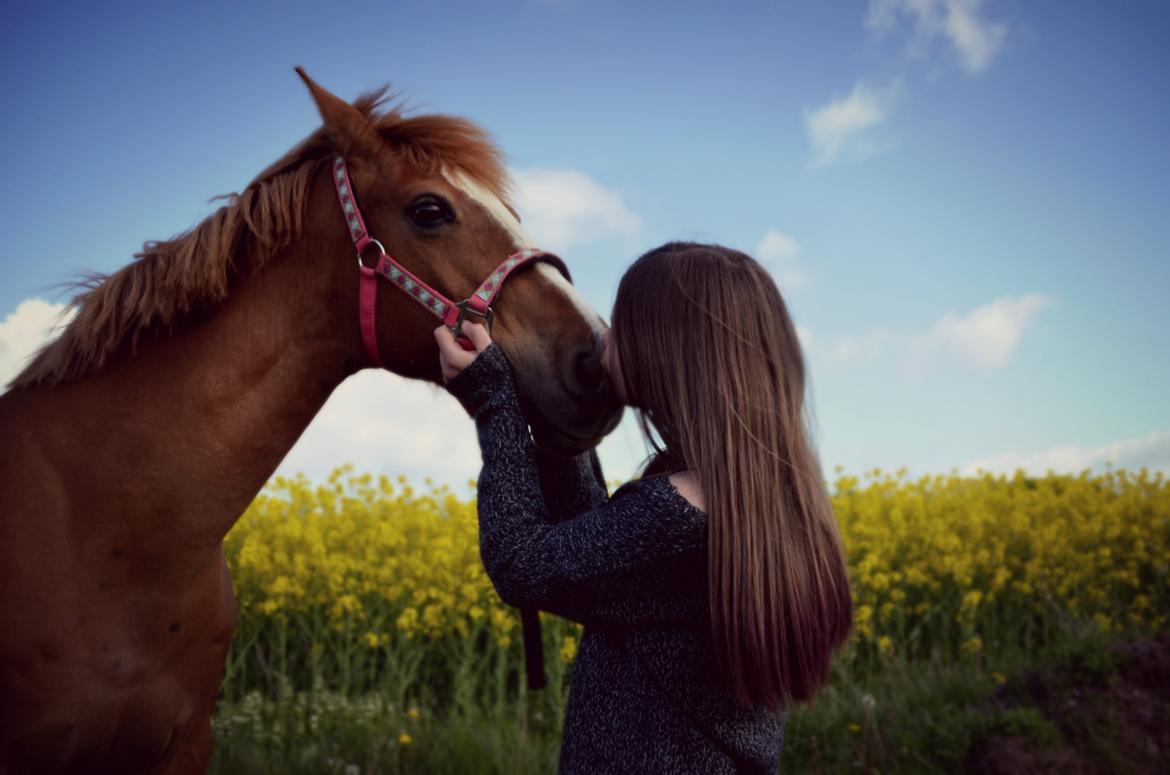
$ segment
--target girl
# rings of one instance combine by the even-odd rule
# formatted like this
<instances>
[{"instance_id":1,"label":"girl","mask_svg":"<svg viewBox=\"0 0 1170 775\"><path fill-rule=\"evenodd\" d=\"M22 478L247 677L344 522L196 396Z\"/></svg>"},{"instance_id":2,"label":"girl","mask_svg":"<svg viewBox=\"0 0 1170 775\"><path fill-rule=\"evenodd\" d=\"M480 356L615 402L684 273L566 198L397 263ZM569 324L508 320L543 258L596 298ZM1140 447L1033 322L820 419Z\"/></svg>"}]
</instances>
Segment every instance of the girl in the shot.
<instances>
[{"instance_id":1,"label":"girl","mask_svg":"<svg viewBox=\"0 0 1170 775\"><path fill-rule=\"evenodd\" d=\"M742 252L715 245L672 242L639 257L620 280L602 360L617 398L638 411L641 427L655 452L642 474L608 496L595 450L560 459L535 447L520 409L510 363L481 325L463 329L477 350L465 353L445 326L435 330L445 385L475 419L483 459L478 491L481 556L488 574L504 602L550 612L585 624L573 671L560 756L561 773L701 772L777 772L787 704L810 700L827 681L831 654L852 632L851 595L846 565L829 498L804 420L805 367L794 326L768 272Z\"/></svg>"}]
</instances>

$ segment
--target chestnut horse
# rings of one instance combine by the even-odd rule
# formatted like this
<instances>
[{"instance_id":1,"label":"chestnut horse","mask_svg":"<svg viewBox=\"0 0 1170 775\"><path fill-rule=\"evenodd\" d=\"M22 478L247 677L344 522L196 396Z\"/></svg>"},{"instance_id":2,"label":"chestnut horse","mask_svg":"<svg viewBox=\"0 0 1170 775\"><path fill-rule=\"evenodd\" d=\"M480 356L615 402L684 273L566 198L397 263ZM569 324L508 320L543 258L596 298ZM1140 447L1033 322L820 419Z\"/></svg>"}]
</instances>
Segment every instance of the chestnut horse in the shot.
<instances>
[{"instance_id":1,"label":"chestnut horse","mask_svg":"<svg viewBox=\"0 0 1170 775\"><path fill-rule=\"evenodd\" d=\"M358 264L330 173L330 162L342 154L371 235L414 274L452 299L465 299L508 255L529 244L507 200L507 180L498 151L481 129L465 119L435 115L407 116L384 106L385 86L349 103L322 89L299 68L324 124L198 226L168 242L147 242L138 260L110 275L91 279L74 303L78 313L56 340L44 346L0 400L0 773L69 771L204 772L211 754L210 722L235 624L235 602L221 541L337 386L348 376L371 365L360 332ZM504 288L495 309L494 337L510 357L537 442L567 454L589 448L616 425L621 409L602 377L599 345L604 323L553 265L539 261L519 268ZM398 374L440 385L434 316L387 282L378 296L374 326L384 367Z\"/></svg>"}]
</instances>

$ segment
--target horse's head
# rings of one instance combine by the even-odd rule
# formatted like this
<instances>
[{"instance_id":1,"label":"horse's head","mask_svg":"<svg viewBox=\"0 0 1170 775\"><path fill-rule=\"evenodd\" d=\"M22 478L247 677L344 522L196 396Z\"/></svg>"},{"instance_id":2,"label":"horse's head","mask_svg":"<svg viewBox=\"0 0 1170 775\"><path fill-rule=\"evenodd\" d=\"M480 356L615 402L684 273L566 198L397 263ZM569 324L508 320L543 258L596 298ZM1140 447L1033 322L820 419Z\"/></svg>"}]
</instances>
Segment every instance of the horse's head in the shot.
<instances>
[{"instance_id":1,"label":"horse's head","mask_svg":"<svg viewBox=\"0 0 1170 775\"><path fill-rule=\"evenodd\" d=\"M507 200L507 181L498 150L479 127L466 120L447 116L404 117L393 110L377 116L373 110L380 97L365 97L353 105L326 91L297 68L310 90L324 121L323 139L345 162L353 198L370 236L380 243L364 251L366 265L373 267L382 246L403 268L452 301L466 300L512 253L532 246ZM494 319L492 334L514 366L522 403L538 443L553 450L572 454L593 445L616 425L622 411L601 366L603 323L553 262L538 260L515 269L493 303ZM376 333L376 351L386 369L404 376L442 384L433 332L440 319L425 306L410 299L403 290L381 278L372 333ZM315 184L312 202L325 211L310 213L340 271L351 272L356 319L359 269L349 228L334 190L332 174Z\"/></svg>"}]
</instances>

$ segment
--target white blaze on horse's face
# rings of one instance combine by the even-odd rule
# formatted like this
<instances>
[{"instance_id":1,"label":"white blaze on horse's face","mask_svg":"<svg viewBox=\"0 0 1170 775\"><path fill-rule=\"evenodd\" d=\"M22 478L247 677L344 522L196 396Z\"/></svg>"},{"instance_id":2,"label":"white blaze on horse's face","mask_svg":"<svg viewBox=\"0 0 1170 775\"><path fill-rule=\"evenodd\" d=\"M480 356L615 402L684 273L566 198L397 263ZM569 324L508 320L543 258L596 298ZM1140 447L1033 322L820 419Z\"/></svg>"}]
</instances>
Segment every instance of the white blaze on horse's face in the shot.
<instances>
[{"instance_id":1,"label":"white blaze on horse's face","mask_svg":"<svg viewBox=\"0 0 1170 775\"><path fill-rule=\"evenodd\" d=\"M487 211L513 239L513 249L518 249L534 245L517 219L497 196L469 176L457 170L442 169L442 174L448 181ZM574 286L555 268L546 262L538 261L534 267L567 297L593 329L600 336L605 328L601 318L589 305Z\"/></svg>"}]
</instances>

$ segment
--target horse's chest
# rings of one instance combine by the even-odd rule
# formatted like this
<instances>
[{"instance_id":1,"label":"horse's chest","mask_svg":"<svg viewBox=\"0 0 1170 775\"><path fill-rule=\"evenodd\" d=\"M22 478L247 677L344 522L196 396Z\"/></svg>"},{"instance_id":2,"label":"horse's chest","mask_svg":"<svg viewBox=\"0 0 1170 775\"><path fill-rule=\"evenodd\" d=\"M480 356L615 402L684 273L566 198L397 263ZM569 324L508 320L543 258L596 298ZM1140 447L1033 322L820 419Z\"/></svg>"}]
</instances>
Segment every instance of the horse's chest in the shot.
<instances>
[{"instance_id":1,"label":"horse's chest","mask_svg":"<svg viewBox=\"0 0 1170 775\"><path fill-rule=\"evenodd\" d=\"M4 667L16 668L0 675L6 697L0 709L0 763L18 761L37 771L77 766L112 771L143 771L160 758L187 729L206 721L212 711L234 626L235 604L222 554L194 583L171 594L159 589L123 589L109 601L96 596L76 612L74 629L55 638L30 638ZM7 714L19 705L21 714Z\"/></svg>"}]
</instances>

